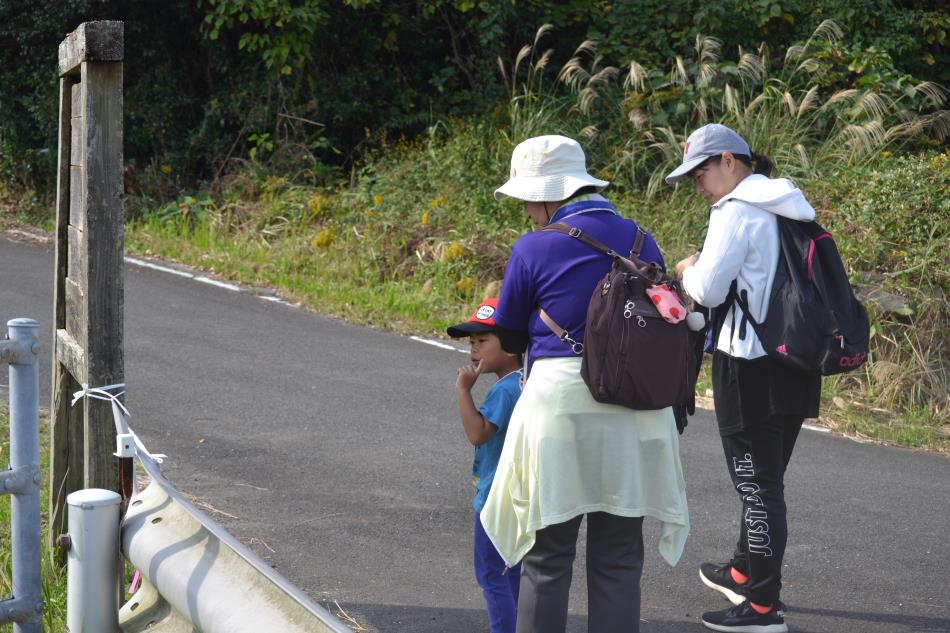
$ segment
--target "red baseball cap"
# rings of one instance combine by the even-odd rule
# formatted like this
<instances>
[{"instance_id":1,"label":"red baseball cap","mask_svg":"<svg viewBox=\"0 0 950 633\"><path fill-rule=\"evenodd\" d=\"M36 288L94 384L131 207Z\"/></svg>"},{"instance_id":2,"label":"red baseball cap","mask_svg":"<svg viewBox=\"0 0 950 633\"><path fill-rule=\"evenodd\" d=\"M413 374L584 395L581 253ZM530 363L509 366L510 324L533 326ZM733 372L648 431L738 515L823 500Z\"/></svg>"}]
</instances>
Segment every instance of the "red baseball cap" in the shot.
<instances>
[{"instance_id":1,"label":"red baseball cap","mask_svg":"<svg viewBox=\"0 0 950 633\"><path fill-rule=\"evenodd\" d=\"M498 298L486 298L479 306L473 315L466 322L447 328L448 335L454 338L462 338L475 333L482 333L494 331L496 326L494 316L497 309Z\"/></svg>"}]
</instances>

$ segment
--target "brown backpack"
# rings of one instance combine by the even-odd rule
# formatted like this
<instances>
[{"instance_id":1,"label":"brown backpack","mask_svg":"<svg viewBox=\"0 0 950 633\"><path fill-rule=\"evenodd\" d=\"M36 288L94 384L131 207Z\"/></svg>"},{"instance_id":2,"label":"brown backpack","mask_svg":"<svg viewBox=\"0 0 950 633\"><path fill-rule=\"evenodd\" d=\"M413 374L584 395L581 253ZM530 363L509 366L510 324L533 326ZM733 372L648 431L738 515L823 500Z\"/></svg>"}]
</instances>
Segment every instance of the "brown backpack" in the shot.
<instances>
[{"instance_id":1,"label":"brown backpack","mask_svg":"<svg viewBox=\"0 0 950 633\"><path fill-rule=\"evenodd\" d=\"M646 293L647 288L663 284L675 291L682 302L683 294L678 283L670 277L655 263L644 263L639 257L646 233L639 227L629 259L576 228L559 221L543 230L564 233L611 257L613 261L612 268L596 286L588 306L584 343L577 342L541 308L539 314L547 326L577 354L582 355L581 374L595 400L641 410L653 410L686 403L693 395L696 380L694 354L691 333L685 320L674 324L663 319Z\"/></svg>"}]
</instances>

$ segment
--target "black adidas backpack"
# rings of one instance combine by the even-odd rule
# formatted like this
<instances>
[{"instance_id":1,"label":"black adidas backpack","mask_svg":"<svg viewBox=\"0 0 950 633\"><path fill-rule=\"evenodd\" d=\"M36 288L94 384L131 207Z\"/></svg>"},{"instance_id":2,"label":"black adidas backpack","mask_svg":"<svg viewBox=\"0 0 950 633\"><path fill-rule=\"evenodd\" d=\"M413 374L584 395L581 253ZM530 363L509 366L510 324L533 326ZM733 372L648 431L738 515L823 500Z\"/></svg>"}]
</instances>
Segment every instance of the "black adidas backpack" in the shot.
<instances>
[{"instance_id":1,"label":"black adidas backpack","mask_svg":"<svg viewBox=\"0 0 950 633\"><path fill-rule=\"evenodd\" d=\"M745 318L752 326L768 354L774 359L803 372L830 375L851 371L867 361L870 332L868 316L864 307L855 297L839 253L831 235L815 222L801 222L778 216L780 255L764 322L758 323L753 319L744 296L733 295Z\"/></svg>"}]
</instances>

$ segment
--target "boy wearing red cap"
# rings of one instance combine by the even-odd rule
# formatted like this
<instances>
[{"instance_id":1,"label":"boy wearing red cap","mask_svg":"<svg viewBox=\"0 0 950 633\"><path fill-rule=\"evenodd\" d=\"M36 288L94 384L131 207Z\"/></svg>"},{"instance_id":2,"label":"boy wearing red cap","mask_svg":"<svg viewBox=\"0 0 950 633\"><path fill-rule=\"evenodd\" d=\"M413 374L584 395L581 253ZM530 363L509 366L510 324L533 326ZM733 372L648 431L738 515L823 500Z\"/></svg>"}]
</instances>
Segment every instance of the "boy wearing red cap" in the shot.
<instances>
[{"instance_id":1,"label":"boy wearing red cap","mask_svg":"<svg viewBox=\"0 0 950 633\"><path fill-rule=\"evenodd\" d=\"M487 536L480 522L479 515L488 495L502 449L509 419L521 392L522 362L521 355L504 352L495 330L494 316L498 301L496 297L484 300L468 321L448 328L447 333L454 338L470 337L470 363L458 369L456 387L459 403L459 414L466 436L476 448L472 469L473 481L476 491L474 502L474 566L476 578L485 598L492 633L515 633L515 627L520 579L520 564L509 569ZM499 379L489 390L481 406L476 408L471 391L480 374L495 373Z\"/></svg>"}]
</instances>

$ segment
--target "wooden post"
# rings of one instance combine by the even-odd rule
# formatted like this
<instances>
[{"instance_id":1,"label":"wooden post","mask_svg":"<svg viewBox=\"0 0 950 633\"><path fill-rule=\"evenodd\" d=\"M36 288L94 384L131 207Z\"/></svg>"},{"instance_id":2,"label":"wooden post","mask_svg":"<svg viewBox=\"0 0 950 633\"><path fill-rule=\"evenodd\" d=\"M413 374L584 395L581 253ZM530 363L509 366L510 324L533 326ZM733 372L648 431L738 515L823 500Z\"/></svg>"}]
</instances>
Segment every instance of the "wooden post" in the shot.
<instances>
[{"instance_id":1,"label":"wooden post","mask_svg":"<svg viewBox=\"0 0 950 633\"><path fill-rule=\"evenodd\" d=\"M72 394L84 384L95 387L123 382L123 260L124 226L122 156L124 24L120 21L84 22L59 45L60 99L53 355L50 532L51 538L65 530L65 496L85 486L119 490L114 424L109 403L87 398L71 408Z\"/></svg>"}]
</instances>

